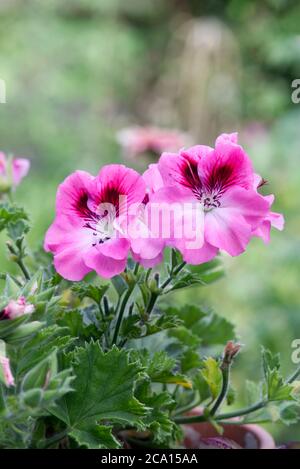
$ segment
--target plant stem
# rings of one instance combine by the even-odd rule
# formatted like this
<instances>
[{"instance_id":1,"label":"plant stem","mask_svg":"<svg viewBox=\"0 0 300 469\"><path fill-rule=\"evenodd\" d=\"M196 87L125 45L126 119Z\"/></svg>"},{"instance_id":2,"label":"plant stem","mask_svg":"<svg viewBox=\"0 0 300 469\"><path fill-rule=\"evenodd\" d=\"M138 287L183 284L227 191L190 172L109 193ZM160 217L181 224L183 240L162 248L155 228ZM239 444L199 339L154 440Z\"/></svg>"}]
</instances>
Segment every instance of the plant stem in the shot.
<instances>
[{"instance_id":1,"label":"plant stem","mask_svg":"<svg viewBox=\"0 0 300 469\"><path fill-rule=\"evenodd\" d=\"M30 276L29 272L24 263L22 257L22 251L20 247L17 251L10 241L7 241L7 246L10 252L15 256L15 260L14 260L20 268L26 280L30 280Z\"/></svg>"},{"instance_id":2,"label":"plant stem","mask_svg":"<svg viewBox=\"0 0 300 469\"><path fill-rule=\"evenodd\" d=\"M160 291L151 294L146 310L146 314L149 316L153 309L157 300L160 295L173 279L184 267L186 264L186 262L183 262L175 268L170 274L168 278L164 281L160 287Z\"/></svg>"},{"instance_id":3,"label":"plant stem","mask_svg":"<svg viewBox=\"0 0 300 469\"><path fill-rule=\"evenodd\" d=\"M176 275L185 267L186 263L187 262L183 262L177 266L170 274L170 275L161 286L161 289L164 290L169 284Z\"/></svg>"},{"instance_id":4,"label":"plant stem","mask_svg":"<svg viewBox=\"0 0 300 469\"><path fill-rule=\"evenodd\" d=\"M68 429L66 429L61 432L56 434L49 438L43 441L42 448L47 448L53 444L58 442L62 440L68 433Z\"/></svg>"},{"instance_id":5,"label":"plant stem","mask_svg":"<svg viewBox=\"0 0 300 469\"><path fill-rule=\"evenodd\" d=\"M118 338L119 332L121 325L123 317L126 307L128 301L134 288L134 286L130 286L132 287L129 287L121 303L117 321L114 333L112 344L116 344Z\"/></svg>"},{"instance_id":6,"label":"plant stem","mask_svg":"<svg viewBox=\"0 0 300 469\"><path fill-rule=\"evenodd\" d=\"M26 280L30 280L31 277L30 276L29 272L24 263L22 259L20 257L16 262L19 266Z\"/></svg>"},{"instance_id":7,"label":"plant stem","mask_svg":"<svg viewBox=\"0 0 300 469\"><path fill-rule=\"evenodd\" d=\"M222 386L221 391L212 408L210 411L210 416L214 416L221 405L223 401L226 397L228 391L230 379L230 371L231 365L224 362L223 363L221 367L222 377Z\"/></svg>"},{"instance_id":8,"label":"plant stem","mask_svg":"<svg viewBox=\"0 0 300 469\"><path fill-rule=\"evenodd\" d=\"M120 307L117 321L114 333L112 344L116 344L118 337L123 317L126 307L128 301L134 289L135 285L136 284L131 284L128 288L126 293L121 303ZM139 265L140 264L136 263L133 271L134 275L138 275Z\"/></svg>"},{"instance_id":9,"label":"plant stem","mask_svg":"<svg viewBox=\"0 0 300 469\"><path fill-rule=\"evenodd\" d=\"M248 407L244 408L234 411L218 415L214 417L214 420L219 421L229 420L230 419L243 416L256 411L264 407L268 404L268 400L263 399ZM207 421L209 416L214 415L212 414L214 407L208 417L204 415L194 416L186 416L176 417L175 415L174 421L179 424L195 423L199 422L203 422ZM287 384L291 384L300 374L300 366L295 371L286 381ZM219 399L215 402L217 403ZM213 406L216 407L216 404ZM221 391L220 397L222 393Z\"/></svg>"},{"instance_id":10,"label":"plant stem","mask_svg":"<svg viewBox=\"0 0 300 469\"><path fill-rule=\"evenodd\" d=\"M219 421L226 420L241 416L246 415L260 409L266 405L267 401L262 400L253 405L246 408L223 414L220 414L215 417L214 420ZM203 415L193 416L174 417L174 421L179 424L195 423L208 421L209 416Z\"/></svg>"},{"instance_id":11,"label":"plant stem","mask_svg":"<svg viewBox=\"0 0 300 469\"><path fill-rule=\"evenodd\" d=\"M300 365L291 376L286 380L286 384L291 384L300 374Z\"/></svg>"}]
</instances>

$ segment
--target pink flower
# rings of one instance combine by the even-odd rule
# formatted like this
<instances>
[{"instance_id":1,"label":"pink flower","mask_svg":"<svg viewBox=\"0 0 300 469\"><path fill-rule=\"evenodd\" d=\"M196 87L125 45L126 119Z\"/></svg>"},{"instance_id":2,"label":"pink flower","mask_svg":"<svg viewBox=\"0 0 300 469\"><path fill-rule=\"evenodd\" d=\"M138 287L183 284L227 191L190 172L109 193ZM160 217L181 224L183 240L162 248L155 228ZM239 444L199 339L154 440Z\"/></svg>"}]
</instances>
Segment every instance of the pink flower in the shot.
<instances>
[{"instance_id":1,"label":"pink flower","mask_svg":"<svg viewBox=\"0 0 300 469\"><path fill-rule=\"evenodd\" d=\"M27 303L25 298L26 297L22 296L16 301L14 300L10 300L8 304L4 309L1 315L1 319L14 319L24 315L25 314L31 314L34 312L35 308L33 304Z\"/></svg>"},{"instance_id":2,"label":"pink flower","mask_svg":"<svg viewBox=\"0 0 300 469\"><path fill-rule=\"evenodd\" d=\"M159 160L158 167L163 179L165 187L155 194L155 200L161 202L169 202L194 203L198 211L203 211L203 244L196 249L189 248L185 237L171 240L172 244L182 252L184 260L192 264L196 264L210 260L217 254L218 250L223 250L233 256L241 254L258 228L262 229L263 224L270 223L270 218L274 221L274 215L269 211L271 200L259 194L255 188L255 177L250 159L241 146L237 142L237 133L232 134L223 134L216 140L215 149L200 145L181 151L177 154L164 153ZM182 224L187 222L188 212L182 219Z\"/></svg>"},{"instance_id":3,"label":"pink flower","mask_svg":"<svg viewBox=\"0 0 300 469\"><path fill-rule=\"evenodd\" d=\"M11 371L10 366L10 362L8 358L4 356L0 355L0 376L4 382L6 386L13 386L15 385L14 378Z\"/></svg>"},{"instance_id":4,"label":"pink flower","mask_svg":"<svg viewBox=\"0 0 300 469\"><path fill-rule=\"evenodd\" d=\"M145 197L145 183L143 179L137 172L122 165L106 165L100 171L96 178L83 171L77 171L69 176L58 188L56 203L56 217L54 222L47 232L45 242L45 249L54 253L54 264L57 271L66 279L76 281L81 280L89 271L94 270L102 277L109 278L122 272L125 268L130 245L130 240L127 233L126 224L135 213Z\"/></svg>"},{"instance_id":5,"label":"pink flower","mask_svg":"<svg viewBox=\"0 0 300 469\"><path fill-rule=\"evenodd\" d=\"M156 164L151 164L143 174L143 178L146 184L146 194L140 207L136 217L134 217L129 227L129 232L131 235L131 247L133 258L136 262L138 262L146 268L153 267L163 261L163 252L165 245L165 240L151 231L151 211L149 210L151 207L151 201L154 194L163 187L163 180Z\"/></svg>"},{"instance_id":6,"label":"pink flower","mask_svg":"<svg viewBox=\"0 0 300 469\"><path fill-rule=\"evenodd\" d=\"M10 187L14 188L19 185L23 178L27 175L30 168L30 163L28 159L22 158L14 158L10 159L2 152L0 152L0 191L2 186L7 191Z\"/></svg>"},{"instance_id":7,"label":"pink flower","mask_svg":"<svg viewBox=\"0 0 300 469\"><path fill-rule=\"evenodd\" d=\"M187 135L175 130L155 128L156 127L136 127L127 128L120 131L117 136L119 142L125 150L125 154L130 158L135 158L135 157L145 153L153 153L159 156L164 151L177 151L189 142L189 138Z\"/></svg>"},{"instance_id":8,"label":"pink flower","mask_svg":"<svg viewBox=\"0 0 300 469\"><path fill-rule=\"evenodd\" d=\"M271 226L281 231L283 230L284 226L284 219L283 215L269 210L266 216L259 225L258 227L253 230L253 235L259 237L267 244L270 240L270 236ZM254 189L258 191L259 188L266 183L259 175L255 175L254 184ZM275 197L272 193L271 195L264 196L264 198L268 203L270 209L274 201Z\"/></svg>"}]
</instances>

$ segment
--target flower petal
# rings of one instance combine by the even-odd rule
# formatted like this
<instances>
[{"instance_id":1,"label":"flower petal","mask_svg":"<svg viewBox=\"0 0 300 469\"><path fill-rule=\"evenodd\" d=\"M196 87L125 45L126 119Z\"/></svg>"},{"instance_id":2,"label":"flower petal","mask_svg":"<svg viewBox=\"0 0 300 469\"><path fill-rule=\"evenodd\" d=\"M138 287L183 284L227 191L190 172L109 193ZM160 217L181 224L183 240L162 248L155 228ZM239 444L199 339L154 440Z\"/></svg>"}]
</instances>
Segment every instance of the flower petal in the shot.
<instances>
[{"instance_id":1,"label":"flower petal","mask_svg":"<svg viewBox=\"0 0 300 469\"><path fill-rule=\"evenodd\" d=\"M118 260L105 256L95 248L95 249L89 251L85 256L85 262L87 266L91 269L95 270L98 275L104 278L110 278L123 272L126 266L127 259Z\"/></svg>"},{"instance_id":2,"label":"flower petal","mask_svg":"<svg viewBox=\"0 0 300 469\"><path fill-rule=\"evenodd\" d=\"M17 158L12 160L12 173L14 186L15 186L19 185L22 179L28 174L30 167L30 162L28 159L22 158Z\"/></svg>"}]
</instances>

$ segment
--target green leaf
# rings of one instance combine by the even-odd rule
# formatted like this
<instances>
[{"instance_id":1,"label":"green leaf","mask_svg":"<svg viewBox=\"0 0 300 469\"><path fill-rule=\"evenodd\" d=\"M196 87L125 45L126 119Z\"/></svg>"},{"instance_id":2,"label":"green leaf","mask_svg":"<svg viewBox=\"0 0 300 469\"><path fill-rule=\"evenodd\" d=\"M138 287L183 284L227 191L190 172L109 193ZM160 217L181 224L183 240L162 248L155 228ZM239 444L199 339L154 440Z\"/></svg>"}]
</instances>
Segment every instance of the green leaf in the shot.
<instances>
[{"instance_id":1,"label":"green leaf","mask_svg":"<svg viewBox=\"0 0 300 469\"><path fill-rule=\"evenodd\" d=\"M206 379L201 371L198 371L193 377L193 389L198 391L201 402L201 403L209 398L211 398L211 393L210 388Z\"/></svg>"},{"instance_id":2,"label":"green leaf","mask_svg":"<svg viewBox=\"0 0 300 469\"><path fill-rule=\"evenodd\" d=\"M182 373L186 373L194 369L198 369L200 367L201 363L200 355L199 355L198 351L189 348L185 350L184 350L180 358L181 365L181 369Z\"/></svg>"},{"instance_id":3,"label":"green leaf","mask_svg":"<svg viewBox=\"0 0 300 469\"><path fill-rule=\"evenodd\" d=\"M269 371L275 369L279 370L280 366L280 353L274 354L269 350L262 347L262 361L264 374L267 379Z\"/></svg>"},{"instance_id":4,"label":"green leaf","mask_svg":"<svg viewBox=\"0 0 300 469\"><path fill-rule=\"evenodd\" d=\"M28 221L28 217L24 209L15 205L11 205L6 203L0 203L0 231L7 229L11 237L15 240L20 238L25 233L29 230Z\"/></svg>"},{"instance_id":5,"label":"green leaf","mask_svg":"<svg viewBox=\"0 0 300 469\"><path fill-rule=\"evenodd\" d=\"M222 384L222 374L220 369L219 364L214 358L209 357L203 361L203 368L201 371L202 375L209 387L212 398L216 399L219 394L221 390Z\"/></svg>"},{"instance_id":6,"label":"green leaf","mask_svg":"<svg viewBox=\"0 0 300 469\"><path fill-rule=\"evenodd\" d=\"M248 406L249 406L256 403L261 400L262 396L262 387L260 383L256 383L252 381L248 380L246 380L246 401Z\"/></svg>"},{"instance_id":7,"label":"green leaf","mask_svg":"<svg viewBox=\"0 0 300 469\"><path fill-rule=\"evenodd\" d=\"M143 422L148 431L150 431L152 435L152 441L161 445L164 447L168 447L170 443L180 439L179 429L170 416L171 411L175 408L175 402L168 392L154 393L151 388L151 384L148 380L142 379L137 385L136 393L137 397L149 410L148 414L143 418Z\"/></svg>"},{"instance_id":8,"label":"green leaf","mask_svg":"<svg viewBox=\"0 0 300 469\"><path fill-rule=\"evenodd\" d=\"M278 353L273 355L270 351L263 348L262 351L262 358L263 368L265 380L265 390L269 401L275 401L294 400L293 393L293 388L292 384L286 384L280 372L280 356Z\"/></svg>"},{"instance_id":9,"label":"green leaf","mask_svg":"<svg viewBox=\"0 0 300 469\"><path fill-rule=\"evenodd\" d=\"M121 446L112 433L113 427L104 425L90 424L73 430L68 434L75 439L79 446L83 446L89 449L97 449L110 448L108 449L118 448Z\"/></svg>"},{"instance_id":10,"label":"green leaf","mask_svg":"<svg viewBox=\"0 0 300 469\"><path fill-rule=\"evenodd\" d=\"M195 347L200 343L205 346L219 344L225 344L227 341L235 338L235 333L234 326L228 321L210 310L206 311L193 305L186 305L179 309L172 307L166 309L165 314L169 317L175 316L182 321L183 325L173 330L170 331L169 335L176 338L183 344Z\"/></svg>"},{"instance_id":11,"label":"green leaf","mask_svg":"<svg viewBox=\"0 0 300 469\"><path fill-rule=\"evenodd\" d=\"M118 275L111 278L111 282L119 296L120 296L127 290L128 286L126 282L122 276L120 275Z\"/></svg>"},{"instance_id":12,"label":"green leaf","mask_svg":"<svg viewBox=\"0 0 300 469\"><path fill-rule=\"evenodd\" d=\"M221 259L217 258L212 261L202 264L198 266L193 266L189 265L185 267L172 283L172 286L166 291L168 292L174 290L185 288L197 285L205 286L218 280L223 277L224 271L220 260Z\"/></svg>"},{"instance_id":13,"label":"green leaf","mask_svg":"<svg viewBox=\"0 0 300 469\"><path fill-rule=\"evenodd\" d=\"M42 329L31 339L26 342L17 352L14 360L16 364L16 375L21 376L46 357L53 351L57 349L61 352L74 341L74 338L70 337L68 329L53 325Z\"/></svg>"},{"instance_id":14,"label":"green leaf","mask_svg":"<svg viewBox=\"0 0 300 469\"><path fill-rule=\"evenodd\" d=\"M289 384L285 384L282 377L277 369L272 369L268 374L266 379L267 393L268 401L273 401L294 400L293 393L293 386Z\"/></svg>"},{"instance_id":15,"label":"green leaf","mask_svg":"<svg viewBox=\"0 0 300 469\"><path fill-rule=\"evenodd\" d=\"M79 428L83 425L93 424L97 421L109 420L131 425L138 427L141 426L141 417L146 414L146 409L134 396L135 381L140 376L141 368L135 363L129 363L127 351L119 350L115 347L105 354L101 349L98 342L91 342L83 347L78 348L73 352L67 355L66 359L69 366L73 368L75 376L72 386L75 392L68 395L51 412L73 429Z\"/></svg>"},{"instance_id":16,"label":"green leaf","mask_svg":"<svg viewBox=\"0 0 300 469\"><path fill-rule=\"evenodd\" d=\"M177 361L171 357L164 351L157 351L151 356L149 352L145 349L141 351L131 353L131 358L140 361L142 367L144 367L147 374L150 378L152 382L156 382L168 384L176 384L190 389L192 385L191 381L185 376L176 372Z\"/></svg>"},{"instance_id":17,"label":"green leaf","mask_svg":"<svg viewBox=\"0 0 300 469\"><path fill-rule=\"evenodd\" d=\"M72 289L81 300L84 298L89 298L93 300L99 305L104 295L107 291L109 287L109 285L104 285L98 286L84 282L80 282L72 286Z\"/></svg>"}]
</instances>

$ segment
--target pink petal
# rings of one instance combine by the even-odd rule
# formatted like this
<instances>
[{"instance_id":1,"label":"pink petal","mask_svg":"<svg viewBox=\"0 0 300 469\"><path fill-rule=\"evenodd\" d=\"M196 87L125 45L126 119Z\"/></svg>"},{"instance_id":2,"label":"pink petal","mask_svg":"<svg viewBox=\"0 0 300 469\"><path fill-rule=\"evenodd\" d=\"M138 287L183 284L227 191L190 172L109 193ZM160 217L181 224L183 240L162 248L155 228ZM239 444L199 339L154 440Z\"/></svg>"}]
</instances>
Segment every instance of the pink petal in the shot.
<instances>
[{"instance_id":1,"label":"pink petal","mask_svg":"<svg viewBox=\"0 0 300 469\"><path fill-rule=\"evenodd\" d=\"M0 153L0 175L2 176L6 176L6 171L7 161L5 153L1 152Z\"/></svg>"},{"instance_id":2,"label":"pink petal","mask_svg":"<svg viewBox=\"0 0 300 469\"><path fill-rule=\"evenodd\" d=\"M153 258L147 259L144 258L139 255L132 253L133 259L140 264L145 268L152 268L159 264L163 261L163 253L161 252L158 256Z\"/></svg>"},{"instance_id":3,"label":"pink petal","mask_svg":"<svg viewBox=\"0 0 300 469\"><path fill-rule=\"evenodd\" d=\"M199 167L199 175L205 186L208 190L212 191L222 189L227 189L233 186L240 186L248 189L253 187L254 174L251 161L242 147L228 140L221 138L217 143L216 147L214 152L206 155L202 158Z\"/></svg>"},{"instance_id":4,"label":"pink petal","mask_svg":"<svg viewBox=\"0 0 300 469\"><path fill-rule=\"evenodd\" d=\"M22 158L16 158L18 159L13 159L12 164L12 173L14 186L17 186L21 181L28 173L30 168L30 162L28 159Z\"/></svg>"},{"instance_id":5,"label":"pink petal","mask_svg":"<svg viewBox=\"0 0 300 469\"><path fill-rule=\"evenodd\" d=\"M14 386L15 384L14 378L11 371L10 366L10 362L8 358L4 356L0 356L0 365L2 369L2 373L4 380L5 383L7 387Z\"/></svg>"},{"instance_id":6,"label":"pink petal","mask_svg":"<svg viewBox=\"0 0 300 469\"><path fill-rule=\"evenodd\" d=\"M227 208L213 210L207 213L205 217L205 238L209 243L233 256L241 254L245 249L251 237L251 227L242 216Z\"/></svg>"},{"instance_id":7,"label":"pink petal","mask_svg":"<svg viewBox=\"0 0 300 469\"><path fill-rule=\"evenodd\" d=\"M184 187L192 188L192 187L199 184L197 167L201 158L211 153L212 149L209 147L198 145L182 151L178 154L172 153L163 153L158 163L159 170L162 176L165 185L168 186L180 185Z\"/></svg>"},{"instance_id":8,"label":"pink petal","mask_svg":"<svg viewBox=\"0 0 300 469\"><path fill-rule=\"evenodd\" d=\"M237 144L238 142L238 133L236 132L228 134L226 133L221 134L216 140L215 145L216 146L217 146L221 144L228 143L228 142L231 143Z\"/></svg>"},{"instance_id":9,"label":"pink petal","mask_svg":"<svg viewBox=\"0 0 300 469\"><path fill-rule=\"evenodd\" d=\"M145 197L146 185L141 175L134 170L123 165L111 164L103 167L95 179L94 190L97 186L97 191L101 190L101 192L105 191L107 188L112 187L118 189L118 193L121 195L126 196L127 200L127 205L130 205L134 203L141 203ZM111 202L108 200L101 200L101 202Z\"/></svg>"},{"instance_id":10,"label":"pink petal","mask_svg":"<svg viewBox=\"0 0 300 469\"><path fill-rule=\"evenodd\" d=\"M110 257L113 259L118 260L123 260L127 258L130 247L130 243L128 239L119 237L115 238L113 238L101 244L98 244L97 247L98 251L105 256Z\"/></svg>"},{"instance_id":11,"label":"pink petal","mask_svg":"<svg viewBox=\"0 0 300 469\"><path fill-rule=\"evenodd\" d=\"M218 248L215 247L206 242L204 244L200 249L190 249L185 242L177 242L175 247L180 251L183 257L183 260L189 264L194 265L198 265L209 261L213 259L218 253Z\"/></svg>"},{"instance_id":12,"label":"pink petal","mask_svg":"<svg viewBox=\"0 0 300 469\"><path fill-rule=\"evenodd\" d=\"M221 207L215 210L222 210L226 208L230 209L231 211L244 217L246 222L250 224L254 228L263 220L268 213L270 201L269 197L264 197L252 190L246 190L240 187L234 187L227 191L222 195L221 202Z\"/></svg>"},{"instance_id":13,"label":"pink petal","mask_svg":"<svg viewBox=\"0 0 300 469\"><path fill-rule=\"evenodd\" d=\"M97 249L93 249L88 252L85 256L85 261L87 266L91 269L95 270L98 275L104 278L110 278L123 272L126 266L127 259L118 260L108 257L107 257L100 253Z\"/></svg>"},{"instance_id":14,"label":"pink petal","mask_svg":"<svg viewBox=\"0 0 300 469\"><path fill-rule=\"evenodd\" d=\"M148 168L143 174L143 178L145 181L148 190L149 190L150 194L153 193L157 192L159 189L163 187L163 180L159 170L157 164L150 164Z\"/></svg>"},{"instance_id":15,"label":"pink petal","mask_svg":"<svg viewBox=\"0 0 300 469\"><path fill-rule=\"evenodd\" d=\"M69 222L74 226L78 225L82 226L82 221L87 203L88 199L90 196L90 188L94 179L95 178L85 171L76 171L67 177L58 187L56 199L56 211L57 215L61 214L69 219Z\"/></svg>"},{"instance_id":16,"label":"pink petal","mask_svg":"<svg viewBox=\"0 0 300 469\"><path fill-rule=\"evenodd\" d=\"M64 278L71 281L80 281L91 271L90 267L86 265L85 261L83 259L86 255L81 252L76 245L69 245L55 253L54 258L54 265L57 272Z\"/></svg>"}]
</instances>

